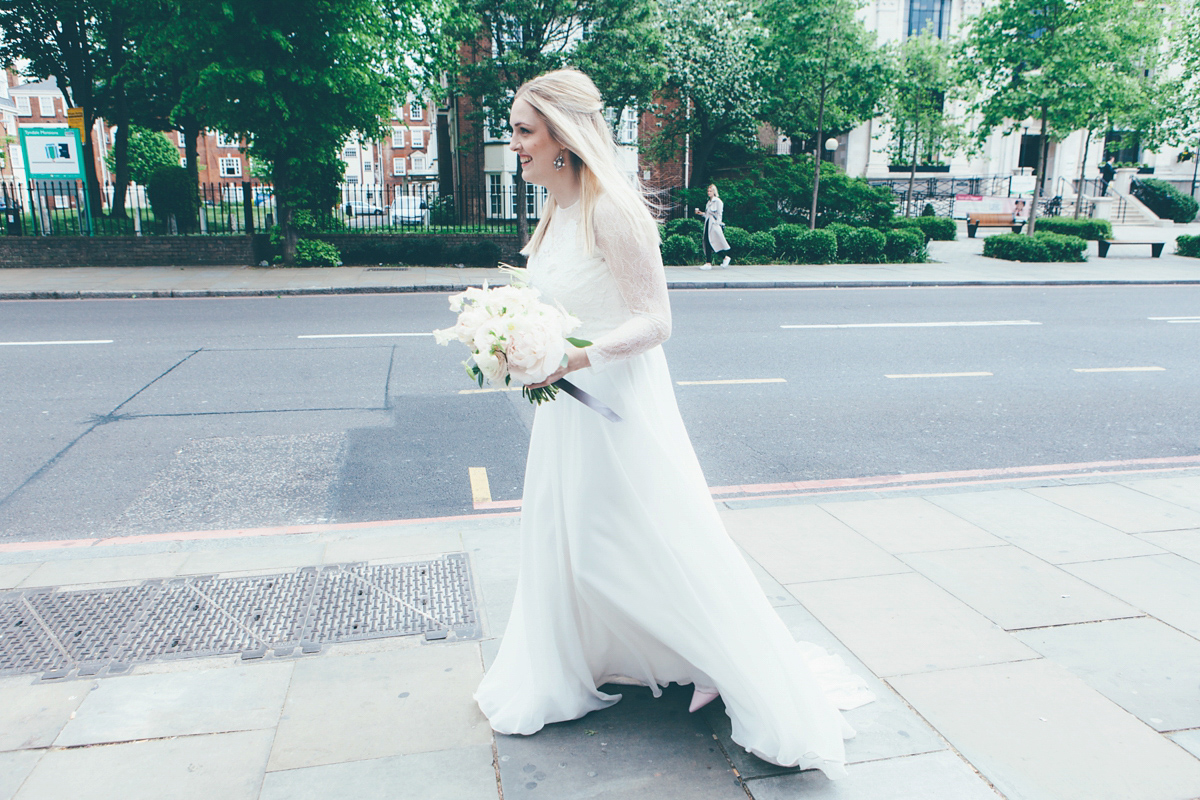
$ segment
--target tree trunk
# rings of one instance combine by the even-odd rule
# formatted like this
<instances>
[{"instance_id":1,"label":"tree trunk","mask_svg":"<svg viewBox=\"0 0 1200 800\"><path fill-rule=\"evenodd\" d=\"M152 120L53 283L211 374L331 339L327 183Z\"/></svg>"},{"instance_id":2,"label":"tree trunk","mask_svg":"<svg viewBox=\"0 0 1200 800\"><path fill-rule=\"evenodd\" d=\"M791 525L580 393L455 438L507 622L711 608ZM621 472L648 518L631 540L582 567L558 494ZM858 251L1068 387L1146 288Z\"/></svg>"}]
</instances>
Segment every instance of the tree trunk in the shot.
<instances>
[{"instance_id":1,"label":"tree trunk","mask_svg":"<svg viewBox=\"0 0 1200 800\"><path fill-rule=\"evenodd\" d=\"M1086 134L1083 154L1081 160L1079 184L1076 194L1076 198L1073 218L1078 219L1081 213L1081 203L1085 177L1087 158L1090 147L1091 130L1089 129Z\"/></svg>"},{"instance_id":2,"label":"tree trunk","mask_svg":"<svg viewBox=\"0 0 1200 800\"><path fill-rule=\"evenodd\" d=\"M826 91L823 86L820 95L817 130L814 148L814 183L810 215L810 230L815 229L816 223L821 161L821 155L823 132L823 119Z\"/></svg>"},{"instance_id":3,"label":"tree trunk","mask_svg":"<svg viewBox=\"0 0 1200 800\"><path fill-rule=\"evenodd\" d=\"M1048 132L1048 107L1043 106L1042 110L1041 129L1042 142L1039 151L1037 174L1037 181L1029 212L1029 218L1027 230L1027 236L1035 233L1038 204L1044 187L1046 162L1048 158L1049 139Z\"/></svg>"},{"instance_id":4,"label":"tree trunk","mask_svg":"<svg viewBox=\"0 0 1200 800\"><path fill-rule=\"evenodd\" d=\"M905 218L911 218L912 199L915 183L915 176L917 169L918 148L919 136L919 123L914 124L912 161L906 198L906 203Z\"/></svg>"},{"instance_id":5,"label":"tree trunk","mask_svg":"<svg viewBox=\"0 0 1200 800\"><path fill-rule=\"evenodd\" d=\"M118 122L116 139L114 143L114 158L116 167L114 177L114 192L110 215L115 218L123 218L127 217L125 209L127 191L130 180L130 166L128 162L128 146L130 134L130 126L128 114L122 113L122 118Z\"/></svg>"},{"instance_id":6,"label":"tree trunk","mask_svg":"<svg viewBox=\"0 0 1200 800\"><path fill-rule=\"evenodd\" d=\"M199 188L199 170L198 139L201 133L201 127L197 119L188 116L183 122L185 142L185 157L188 171L191 177L191 186L198 196ZM191 231L195 225L196 219L188 219L185 224L186 230Z\"/></svg>"},{"instance_id":7,"label":"tree trunk","mask_svg":"<svg viewBox=\"0 0 1200 800\"><path fill-rule=\"evenodd\" d=\"M1193 177L1191 185L1191 196L1194 198L1196 194L1196 188L1198 172L1200 169L1200 143L1197 144L1197 149L1193 154L1193 160L1194 164Z\"/></svg>"},{"instance_id":8,"label":"tree trunk","mask_svg":"<svg viewBox=\"0 0 1200 800\"><path fill-rule=\"evenodd\" d=\"M523 177L522 165L518 156L514 182L517 230L519 244L523 248L530 238L526 204L526 182Z\"/></svg>"}]
</instances>

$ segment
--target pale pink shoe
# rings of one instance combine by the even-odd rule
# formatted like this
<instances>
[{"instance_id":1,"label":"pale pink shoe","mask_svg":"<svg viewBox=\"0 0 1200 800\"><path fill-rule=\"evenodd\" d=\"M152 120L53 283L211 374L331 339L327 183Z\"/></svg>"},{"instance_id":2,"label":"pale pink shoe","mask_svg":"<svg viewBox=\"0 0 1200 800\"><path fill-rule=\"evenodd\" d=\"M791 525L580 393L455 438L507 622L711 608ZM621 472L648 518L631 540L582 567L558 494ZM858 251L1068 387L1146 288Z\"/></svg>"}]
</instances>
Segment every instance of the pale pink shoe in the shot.
<instances>
[{"instance_id":1,"label":"pale pink shoe","mask_svg":"<svg viewBox=\"0 0 1200 800\"><path fill-rule=\"evenodd\" d=\"M706 691L696 687L689 707L689 713L694 713L710 703L719 696L719 692L715 691Z\"/></svg>"}]
</instances>

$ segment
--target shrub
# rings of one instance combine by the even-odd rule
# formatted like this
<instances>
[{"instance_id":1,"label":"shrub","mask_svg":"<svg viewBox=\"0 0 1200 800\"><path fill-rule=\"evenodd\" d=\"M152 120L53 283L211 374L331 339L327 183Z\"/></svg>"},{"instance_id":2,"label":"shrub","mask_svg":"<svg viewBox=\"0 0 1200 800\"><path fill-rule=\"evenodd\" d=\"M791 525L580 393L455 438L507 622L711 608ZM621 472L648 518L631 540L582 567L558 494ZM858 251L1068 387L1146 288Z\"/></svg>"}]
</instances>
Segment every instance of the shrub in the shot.
<instances>
[{"instance_id":1,"label":"shrub","mask_svg":"<svg viewBox=\"0 0 1200 800\"><path fill-rule=\"evenodd\" d=\"M686 265L696 263L700 256L700 245L697 237L678 234L666 236L661 245L661 250L664 264L671 265Z\"/></svg>"},{"instance_id":2,"label":"shrub","mask_svg":"<svg viewBox=\"0 0 1200 800\"><path fill-rule=\"evenodd\" d=\"M745 229L738 227L729 225L724 228L725 237L730 246L730 256L743 257L748 253L750 245L750 234Z\"/></svg>"},{"instance_id":3,"label":"shrub","mask_svg":"<svg viewBox=\"0 0 1200 800\"><path fill-rule=\"evenodd\" d=\"M928 257L925 238L922 232L916 229L901 229L890 230L886 235L885 254L888 262L895 263L918 263L926 261Z\"/></svg>"},{"instance_id":4,"label":"shrub","mask_svg":"<svg viewBox=\"0 0 1200 800\"><path fill-rule=\"evenodd\" d=\"M1177 247L1176 254L1186 256L1200 258L1200 235L1195 236L1181 235L1176 238Z\"/></svg>"},{"instance_id":5,"label":"shrub","mask_svg":"<svg viewBox=\"0 0 1200 800\"><path fill-rule=\"evenodd\" d=\"M843 258L846 246L846 237L857 229L853 226L838 222L833 222L823 228L823 229L835 235L837 243L839 258Z\"/></svg>"},{"instance_id":6,"label":"shrub","mask_svg":"<svg viewBox=\"0 0 1200 800\"><path fill-rule=\"evenodd\" d=\"M164 166L155 170L150 179L147 189L148 198L155 217L159 224L165 226L169 216L174 215L178 232L183 233L198 229L198 218L199 198L198 189L186 168L175 166Z\"/></svg>"},{"instance_id":7,"label":"shrub","mask_svg":"<svg viewBox=\"0 0 1200 800\"><path fill-rule=\"evenodd\" d=\"M826 230L809 230L806 226L791 224L783 224L769 231L777 243L776 251L781 260L788 263L811 264L831 263L837 259L837 241L834 234Z\"/></svg>"},{"instance_id":8,"label":"shrub","mask_svg":"<svg viewBox=\"0 0 1200 800\"><path fill-rule=\"evenodd\" d=\"M700 237L703 231L703 222L697 218L682 218L678 219L669 220L663 225L664 233L663 240L677 235Z\"/></svg>"},{"instance_id":9,"label":"shrub","mask_svg":"<svg viewBox=\"0 0 1200 800\"><path fill-rule=\"evenodd\" d=\"M1182 193L1171 184L1157 179L1138 180L1133 184L1132 194L1160 218L1170 219L1178 223L1188 223L1195 219L1200 206L1195 199Z\"/></svg>"},{"instance_id":10,"label":"shrub","mask_svg":"<svg viewBox=\"0 0 1200 800\"><path fill-rule=\"evenodd\" d=\"M748 263L771 263L774 259L777 247L775 237L768 231L760 231L749 234L750 243L747 257L742 258Z\"/></svg>"},{"instance_id":11,"label":"shrub","mask_svg":"<svg viewBox=\"0 0 1200 800\"><path fill-rule=\"evenodd\" d=\"M912 220L915 225L923 232L927 241L954 241L957 237L957 222L952 218L923 215Z\"/></svg>"},{"instance_id":12,"label":"shrub","mask_svg":"<svg viewBox=\"0 0 1200 800\"><path fill-rule=\"evenodd\" d=\"M936 212L932 204L927 202L922 210L920 217L936 217Z\"/></svg>"},{"instance_id":13,"label":"shrub","mask_svg":"<svg viewBox=\"0 0 1200 800\"><path fill-rule=\"evenodd\" d=\"M1046 247L1050 261L1059 262L1086 262L1086 255L1087 241L1079 237L1049 232L1037 231L1032 238L1037 239Z\"/></svg>"},{"instance_id":14,"label":"shrub","mask_svg":"<svg viewBox=\"0 0 1200 800\"><path fill-rule=\"evenodd\" d=\"M845 247L840 247L838 253L839 259L848 263L879 263L884 261L885 256L886 236L881 232L872 228L860 227L846 234L843 240Z\"/></svg>"},{"instance_id":15,"label":"shrub","mask_svg":"<svg viewBox=\"0 0 1200 800\"><path fill-rule=\"evenodd\" d=\"M1036 231L1054 233L1074 236L1087 240L1109 239L1112 235L1111 223L1107 220L1086 218L1054 217L1039 217L1036 221Z\"/></svg>"},{"instance_id":16,"label":"shrub","mask_svg":"<svg viewBox=\"0 0 1200 800\"><path fill-rule=\"evenodd\" d=\"M338 248L332 244L318 240L310 239L299 239L297 243L295 262L297 266L339 266L341 262L340 254Z\"/></svg>"},{"instance_id":17,"label":"shrub","mask_svg":"<svg viewBox=\"0 0 1200 800\"><path fill-rule=\"evenodd\" d=\"M441 194L429 202L429 220L431 225L452 225L456 222L454 198L453 194Z\"/></svg>"},{"instance_id":18,"label":"shrub","mask_svg":"<svg viewBox=\"0 0 1200 800\"><path fill-rule=\"evenodd\" d=\"M486 240L478 242L454 244L445 247L443 259L445 263L468 266L495 267L501 256L500 247L494 242Z\"/></svg>"}]
</instances>

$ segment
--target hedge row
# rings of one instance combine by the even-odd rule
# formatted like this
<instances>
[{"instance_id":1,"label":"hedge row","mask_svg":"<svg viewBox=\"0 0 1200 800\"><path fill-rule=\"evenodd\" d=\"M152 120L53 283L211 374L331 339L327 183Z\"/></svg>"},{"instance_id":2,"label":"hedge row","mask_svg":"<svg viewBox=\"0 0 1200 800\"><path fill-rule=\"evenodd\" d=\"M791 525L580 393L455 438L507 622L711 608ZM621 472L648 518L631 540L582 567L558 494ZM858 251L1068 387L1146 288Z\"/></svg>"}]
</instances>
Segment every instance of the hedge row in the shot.
<instances>
[{"instance_id":1,"label":"hedge row","mask_svg":"<svg viewBox=\"0 0 1200 800\"><path fill-rule=\"evenodd\" d=\"M1161 218L1170 219L1178 223L1189 223L1195 219L1200 208L1200 203L1195 199L1181 192L1171 184L1158 179L1137 180L1132 187L1132 194L1156 215Z\"/></svg>"},{"instance_id":2,"label":"hedge row","mask_svg":"<svg viewBox=\"0 0 1200 800\"><path fill-rule=\"evenodd\" d=\"M1103 239L1108 240L1113 236L1111 224L1108 220L1086 218L1054 217L1038 217L1035 224L1037 232L1046 232L1073 236L1087 240L1097 241Z\"/></svg>"},{"instance_id":3,"label":"hedge row","mask_svg":"<svg viewBox=\"0 0 1200 800\"><path fill-rule=\"evenodd\" d=\"M947 217L939 217L931 215L923 215L918 217L897 219L893 223L893 228L918 228L924 233L926 241L954 241L957 237L957 224L954 219Z\"/></svg>"},{"instance_id":4,"label":"hedge row","mask_svg":"<svg viewBox=\"0 0 1200 800\"><path fill-rule=\"evenodd\" d=\"M1189 235L1181 235L1176 238L1177 246L1176 254L1185 256L1200 258L1200 235L1191 236Z\"/></svg>"},{"instance_id":5,"label":"hedge row","mask_svg":"<svg viewBox=\"0 0 1200 800\"><path fill-rule=\"evenodd\" d=\"M984 241L983 255L987 257L1024 262L1086 262L1087 241L1079 237L1038 230L1033 236L1012 233L988 236Z\"/></svg>"},{"instance_id":6,"label":"hedge row","mask_svg":"<svg viewBox=\"0 0 1200 800\"><path fill-rule=\"evenodd\" d=\"M824 229L811 230L803 225L784 223L769 230L751 233L735 226L726 226L724 233L731 247L731 256L740 263L758 264L777 263L822 264L839 262L850 263L918 263L927 260L926 236L916 228L902 227L885 233L868 227L855 227L840 223L832 223ZM684 265L700 263L702 226L697 220L671 220L663 226L662 252L664 263L671 265Z\"/></svg>"}]
</instances>

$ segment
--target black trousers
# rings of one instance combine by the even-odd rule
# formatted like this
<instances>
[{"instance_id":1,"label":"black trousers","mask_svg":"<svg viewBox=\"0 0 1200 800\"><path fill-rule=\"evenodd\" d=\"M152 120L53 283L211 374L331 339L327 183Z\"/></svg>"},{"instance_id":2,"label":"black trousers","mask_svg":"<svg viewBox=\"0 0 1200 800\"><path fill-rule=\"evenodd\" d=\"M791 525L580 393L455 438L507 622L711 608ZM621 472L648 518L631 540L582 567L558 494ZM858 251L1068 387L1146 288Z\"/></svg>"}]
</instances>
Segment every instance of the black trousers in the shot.
<instances>
[{"instance_id":1,"label":"black trousers","mask_svg":"<svg viewBox=\"0 0 1200 800\"><path fill-rule=\"evenodd\" d=\"M716 223L706 219L702 236L702 241L705 263L711 263L716 253L728 253L728 250L714 251L711 246L709 239L709 226Z\"/></svg>"}]
</instances>

